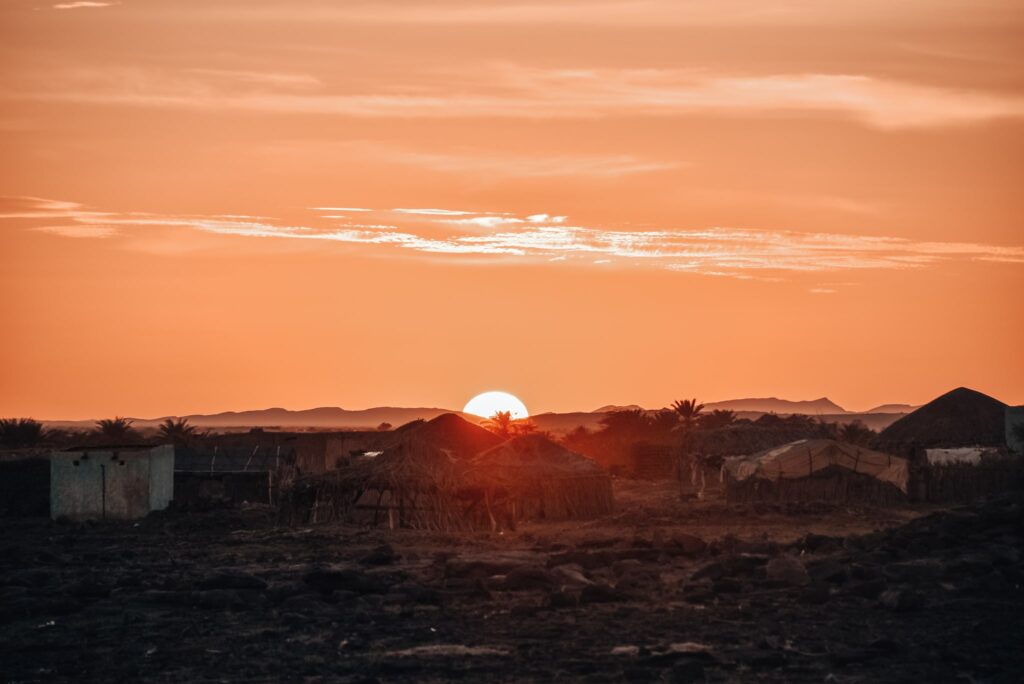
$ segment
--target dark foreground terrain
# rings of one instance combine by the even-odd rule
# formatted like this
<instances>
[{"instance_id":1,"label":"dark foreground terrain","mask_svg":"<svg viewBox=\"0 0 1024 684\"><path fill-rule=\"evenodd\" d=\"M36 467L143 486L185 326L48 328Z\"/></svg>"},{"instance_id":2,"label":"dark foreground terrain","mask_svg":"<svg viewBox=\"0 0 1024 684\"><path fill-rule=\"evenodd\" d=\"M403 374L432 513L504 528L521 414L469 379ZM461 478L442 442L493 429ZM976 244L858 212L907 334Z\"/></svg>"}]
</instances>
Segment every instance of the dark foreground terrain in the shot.
<instances>
[{"instance_id":1,"label":"dark foreground terrain","mask_svg":"<svg viewBox=\"0 0 1024 684\"><path fill-rule=\"evenodd\" d=\"M611 681L1018 682L1024 678L1024 623L1022 499L1010 498L944 512L857 510L810 505L729 508L719 503L683 503L653 484L619 483L620 513L606 520L570 525L532 525L504 535L372 531L334 525L305 528L276 528L270 511L165 512L134 523L57 524L42 520L4 521L0 547L0 677L4 681L421 681L463 679L467 681Z\"/></svg>"}]
</instances>

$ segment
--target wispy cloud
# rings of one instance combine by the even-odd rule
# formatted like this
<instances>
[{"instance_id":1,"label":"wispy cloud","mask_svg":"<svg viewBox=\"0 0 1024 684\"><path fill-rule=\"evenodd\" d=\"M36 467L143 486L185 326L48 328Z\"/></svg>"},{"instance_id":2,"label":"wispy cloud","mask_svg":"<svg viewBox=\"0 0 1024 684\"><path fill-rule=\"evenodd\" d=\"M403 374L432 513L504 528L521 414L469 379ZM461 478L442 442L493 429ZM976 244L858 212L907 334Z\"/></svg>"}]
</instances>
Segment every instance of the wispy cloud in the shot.
<instances>
[{"instance_id":1,"label":"wispy cloud","mask_svg":"<svg viewBox=\"0 0 1024 684\"><path fill-rule=\"evenodd\" d=\"M68 237L120 238L149 229L180 230L213 235L338 243L409 253L514 257L539 263L613 264L632 268L658 268L719 277L772 280L786 273L814 273L888 269L917 269L951 261L981 260L1011 264L1024 263L1024 247L961 242L914 241L897 237L732 228L632 230L566 224L565 217L541 213L519 216L448 209L366 209L371 222L353 222L344 216L339 220L316 215L309 225L285 225L274 220L231 216L172 216L89 211L78 204L22 198L22 210L0 214L9 219L51 219L33 229ZM833 285L822 285L810 290L821 295L835 291ZM53 224L55 218L68 219L60 225Z\"/></svg>"},{"instance_id":2,"label":"wispy cloud","mask_svg":"<svg viewBox=\"0 0 1024 684\"><path fill-rule=\"evenodd\" d=\"M684 69L549 69L503 64L455 73L417 75L406 82L383 82L373 91L341 91L318 88L301 92L258 80L234 79L232 87L218 87L221 77L187 71L75 69L64 74L48 74L46 79L28 79L2 96L7 99L35 99L105 105L343 115L364 118L483 118L571 119L624 116L647 117L713 114L740 116L791 115L845 117L868 126L889 129L963 125L1010 117L1024 117L1024 97L1014 93L962 90L857 74L793 74L759 75L712 74ZM555 175L581 169L610 175L660 170L662 164L623 157L578 159L506 159L501 165L524 175ZM496 166L484 160L424 152L403 154L408 163L433 165L441 169Z\"/></svg>"},{"instance_id":3,"label":"wispy cloud","mask_svg":"<svg viewBox=\"0 0 1024 684\"><path fill-rule=\"evenodd\" d=\"M58 10L65 10L82 9L111 7L120 3L114 2L106 2L82 0L80 1L56 4L52 5L52 8Z\"/></svg>"}]
</instances>

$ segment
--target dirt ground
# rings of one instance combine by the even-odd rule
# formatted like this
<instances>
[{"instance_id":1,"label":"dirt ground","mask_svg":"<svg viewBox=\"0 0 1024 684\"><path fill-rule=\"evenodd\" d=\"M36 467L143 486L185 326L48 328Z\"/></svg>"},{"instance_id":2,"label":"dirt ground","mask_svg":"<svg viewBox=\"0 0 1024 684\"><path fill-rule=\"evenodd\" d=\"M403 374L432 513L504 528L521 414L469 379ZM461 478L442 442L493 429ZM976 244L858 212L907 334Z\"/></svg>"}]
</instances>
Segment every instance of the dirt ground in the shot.
<instances>
[{"instance_id":1,"label":"dirt ground","mask_svg":"<svg viewBox=\"0 0 1024 684\"><path fill-rule=\"evenodd\" d=\"M7 682L64 681L609 681L1016 682L1024 679L1024 623L1022 499L1011 497L949 511L917 508L859 509L818 504L729 506L717 501L680 501L675 484L618 480L616 486L617 514L592 522L531 524L503 534L454 535L404 530L370 530L333 524L302 528L278 527L270 510L161 512L136 523L59 524L39 519L5 519L0 543L0 679Z\"/></svg>"}]
</instances>

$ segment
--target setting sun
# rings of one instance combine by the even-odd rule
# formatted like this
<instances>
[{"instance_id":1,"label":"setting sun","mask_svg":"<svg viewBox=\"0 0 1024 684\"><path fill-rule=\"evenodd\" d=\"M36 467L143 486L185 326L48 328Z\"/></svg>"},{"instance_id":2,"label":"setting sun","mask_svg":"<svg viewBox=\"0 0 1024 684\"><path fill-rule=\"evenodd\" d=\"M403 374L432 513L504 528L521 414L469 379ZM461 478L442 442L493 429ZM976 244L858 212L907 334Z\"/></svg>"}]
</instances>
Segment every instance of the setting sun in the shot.
<instances>
[{"instance_id":1,"label":"setting sun","mask_svg":"<svg viewBox=\"0 0 1024 684\"><path fill-rule=\"evenodd\" d=\"M513 419L522 419L530 416L524 403L512 394L499 391L489 391L473 397L463 408L463 412L481 417L490 418L500 411L508 411Z\"/></svg>"}]
</instances>

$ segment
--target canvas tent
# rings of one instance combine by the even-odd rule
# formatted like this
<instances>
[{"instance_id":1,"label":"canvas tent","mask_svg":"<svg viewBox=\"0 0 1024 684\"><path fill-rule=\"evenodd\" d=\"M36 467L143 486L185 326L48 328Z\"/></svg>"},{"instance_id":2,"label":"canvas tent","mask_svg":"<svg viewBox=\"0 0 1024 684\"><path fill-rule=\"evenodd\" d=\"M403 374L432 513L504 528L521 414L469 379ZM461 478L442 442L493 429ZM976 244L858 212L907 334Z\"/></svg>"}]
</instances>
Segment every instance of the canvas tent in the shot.
<instances>
[{"instance_id":1,"label":"canvas tent","mask_svg":"<svg viewBox=\"0 0 1024 684\"><path fill-rule=\"evenodd\" d=\"M861 501L873 503L892 503L906 499L909 481L909 465L906 459L829 439L803 439L752 455L726 459L722 471L726 487L726 496L729 501L786 500Z\"/></svg>"}]
</instances>

